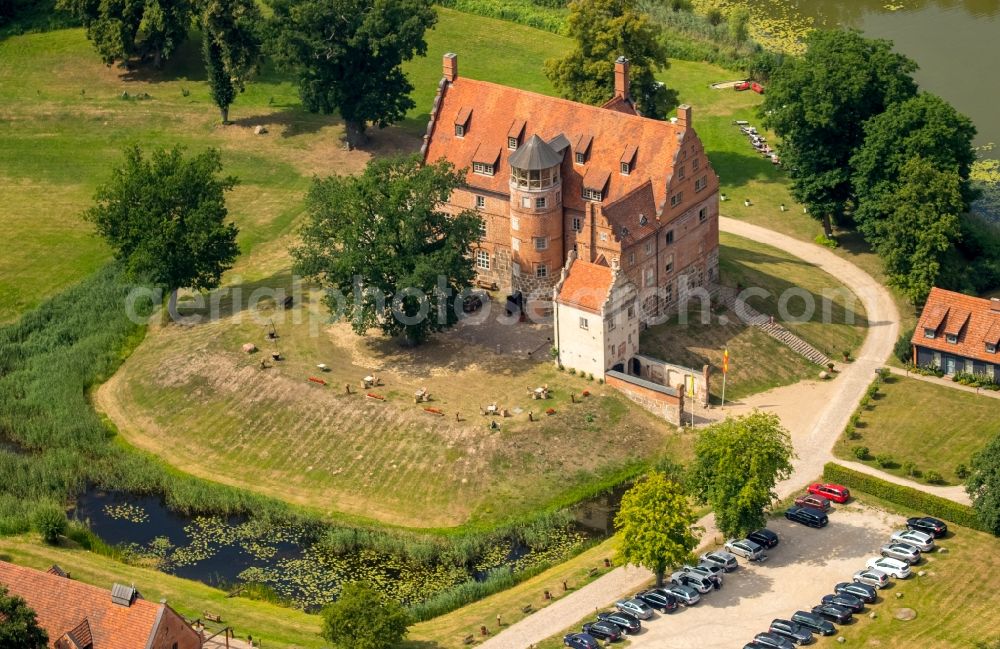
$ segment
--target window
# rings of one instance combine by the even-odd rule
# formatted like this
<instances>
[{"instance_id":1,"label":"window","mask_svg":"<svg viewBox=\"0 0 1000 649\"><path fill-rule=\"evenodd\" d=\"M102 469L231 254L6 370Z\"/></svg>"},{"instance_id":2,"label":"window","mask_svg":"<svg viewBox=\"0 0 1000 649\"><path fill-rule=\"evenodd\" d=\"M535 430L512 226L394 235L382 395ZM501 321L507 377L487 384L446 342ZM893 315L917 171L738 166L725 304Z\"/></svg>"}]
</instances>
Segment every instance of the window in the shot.
<instances>
[{"instance_id":1,"label":"window","mask_svg":"<svg viewBox=\"0 0 1000 649\"><path fill-rule=\"evenodd\" d=\"M523 196L521 199L521 207L526 209L530 209L531 207L531 197L529 196Z\"/></svg>"},{"instance_id":2,"label":"window","mask_svg":"<svg viewBox=\"0 0 1000 649\"><path fill-rule=\"evenodd\" d=\"M707 175L698 178L695 182L695 192L699 192L704 189L707 185Z\"/></svg>"},{"instance_id":3,"label":"window","mask_svg":"<svg viewBox=\"0 0 1000 649\"><path fill-rule=\"evenodd\" d=\"M465 124L455 124L455 137L464 137L465 133Z\"/></svg>"},{"instance_id":4,"label":"window","mask_svg":"<svg viewBox=\"0 0 1000 649\"><path fill-rule=\"evenodd\" d=\"M600 241L605 242L608 240L608 236L606 232L601 232L599 236Z\"/></svg>"},{"instance_id":5,"label":"window","mask_svg":"<svg viewBox=\"0 0 1000 649\"><path fill-rule=\"evenodd\" d=\"M517 262L513 262L512 265L512 273L515 277L520 276L521 272L520 268L520 264ZM513 241L516 243L517 239Z\"/></svg>"},{"instance_id":6,"label":"window","mask_svg":"<svg viewBox=\"0 0 1000 649\"><path fill-rule=\"evenodd\" d=\"M672 195L670 199L671 205L673 207L678 205L682 202L683 198L683 192L679 192L676 194Z\"/></svg>"},{"instance_id":7,"label":"window","mask_svg":"<svg viewBox=\"0 0 1000 649\"><path fill-rule=\"evenodd\" d=\"M666 233L665 240L666 244L672 244L674 241L674 230L670 230Z\"/></svg>"},{"instance_id":8,"label":"window","mask_svg":"<svg viewBox=\"0 0 1000 649\"><path fill-rule=\"evenodd\" d=\"M966 364L965 362L966 369L966 373L973 374L975 370L973 360L969 359L966 359Z\"/></svg>"},{"instance_id":9,"label":"window","mask_svg":"<svg viewBox=\"0 0 1000 649\"><path fill-rule=\"evenodd\" d=\"M533 242L535 250L540 251L547 249L548 239L544 237L533 237Z\"/></svg>"},{"instance_id":10,"label":"window","mask_svg":"<svg viewBox=\"0 0 1000 649\"><path fill-rule=\"evenodd\" d=\"M985 346L985 351L988 353L996 353L997 351L997 345L992 343L986 343Z\"/></svg>"},{"instance_id":11,"label":"window","mask_svg":"<svg viewBox=\"0 0 1000 649\"><path fill-rule=\"evenodd\" d=\"M670 255L667 259L665 266L665 272L669 273L672 272L674 257L673 255Z\"/></svg>"},{"instance_id":12,"label":"window","mask_svg":"<svg viewBox=\"0 0 1000 649\"><path fill-rule=\"evenodd\" d=\"M559 166L540 170L524 170L511 167L511 182L516 186L520 188L541 189L548 188L559 182Z\"/></svg>"},{"instance_id":13,"label":"window","mask_svg":"<svg viewBox=\"0 0 1000 649\"><path fill-rule=\"evenodd\" d=\"M683 165L678 168L678 179L684 179L686 173L685 168Z\"/></svg>"},{"instance_id":14,"label":"window","mask_svg":"<svg viewBox=\"0 0 1000 649\"><path fill-rule=\"evenodd\" d=\"M936 337L936 333L935 329L927 328L925 328L924 333L924 337L928 339L933 339Z\"/></svg>"},{"instance_id":15,"label":"window","mask_svg":"<svg viewBox=\"0 0 1000 649\"><path fill-rule=\"evenodd\" d=\"M493 164L478 162L473 162L473 168L474 172L481 175L494 176L494 166Z\"/></svg>"},{"instance_id":16,"label":"window","mask_svg":"<svg viewBox=\"0 0 1000 649\"><path fill-rule=\"evenodd\" d=\"M485 219L480 219L479 226L479 233L481 237L485 237L487 233L487 224Z\"/></svg>"},{"instance_id":17,"label":"window","mask_svg":"<svg viewBox=\"0 0 1000 649\"><path fill-rule=\"evenodd\" d=\"M581 317L579 319L579 326L581 329L588 330L589 328L589 323L587 318Z\"/></svg>"},{"instance_id":18,"label":"window","mask_svg":"<svg viewBox=\"0 0 1000 649\"><path fill-rule=\"evenodd\" d=\"M512 250L516 252L519 251L520 244L520 240L515 238L512 238L511 244Z\"/></svg>"},{"instance_id":19,"label":"window","mask_svg":"<svg viewBox=\"0 0 1000 649\"><path fill-rule=\"evenodd\" d=\"M629 265L631 266L635 264L635 253L634 251L629 253Z\"/></svg>"},{"instance_id":20,"label":"window","mask_svg":"<svg viewBox=\"0 0 1000 649\"><path fill-rule=\"evenodd\" d=\"M584 188L582 193L582 197L587 200L596 201L602 201L602 196L603 192L600 190L596 190Z\"/></svg>"},{"instance_id":21,"label":"window","mask_svg":"<svg viewBox=\"0 0 1000 649\"><path fill-rule=\"evenodd\" d=\"M698 214L699 222L703 222L707 219L708 209L707 207L703 207L699 210Z\"/></svg>"},{"instance_id":22,"label":"window","mask_svg":"<svg viewBox=\"0 0 1000 649\"><path fill-rule=\"evenodd\" d=\"M666 304L670 304L673 300L672 283L665 286L664 300Z\"/></svg>"},{"instance_id":23,"label":"window","mask_svg":"<svg viewBox=\"0 0 1000 649\"><path fill-rule=\"evenodd\" d=\"M606 327L609 332L614 330L616 326L615 319L616 318L612 317L607 320L607 327Z\"/></svg>"},{"instance_id":24,"label":"window","mask_svg":"<svg viewBox=\"0 0 1000 649\"><path fill-rule=\"evenodd\" d=\"M516 150L518 147L518 139L515 137L508 137L508 149L512 150Z\"/></svg>"},{"instance_id":25,"label":"window","mask_svg":"<svg viewBox=\"0 0 1000 649\"><path fill-rule=\"evenodd\" d=\"M696 157L695 156L692 160L692 166L693 170L697 171L700 167L700 158Z\"/></svg>"},{"instance_id":26,"label":"window","mask_svg":"<svg viewBox=\"0 0 1000 649\"><path fill-rule=\"evenodd\" d=\"M583 152L575 152L575 163L581 165L585 164L586 160L586 154Z\"/></svg>"},{"instance_id":27,"label":"window","mask_svg":"<svg viewBox=\"0 0 1000 649\"><path fill-rule=\"evenodd\" d=\"M634 319L635 315L635 308L634 304L628 307L627 312L627 317L630 319Z\"/></svg>"},{"instance_id":28,"label":"window","mask_svg":"<svg viewBox=\"0 0 1000 649\"><path fill-rule=\"evenodd\" d=\"M545 197L535 199L535 209L541 209L546 207L547 200Z\"/></svg>"},{"instance_id":29,"label":"window","mask_svg":"<svg viewBox=\"0 0 1000 649\"><path fill-rule=\"evenodd\" d=\"M622 162L620 167L620 171L622 175L629 175L630 173L630 163L626 162Z\"/></svg>"},{"instance_id":30,"label":"window","mask_svg":"<svg viewBox=\"0 0 1000 649\"><path fill-rule=\"evenodd\" d=\"M481 249L476 251L476 264L477 268L481 269L486 270L490 269L490 256L488 250Z\"/></svg>"},{"instance_id":31,"label":"window","mask_svg":"<svg viewBox=\"0 0 1000 649\"><path fill-rule=\"evenodd\" d=\"M519 219L515 217L512 217L510 223L511 228L514 232L519 230Z\"/></svg>"},{"instance_id":32,"label":"window","mask_svg":"<svg viewBox=\"0 0 1000 649\"><path fill-rule=\"evenodd\" d=\"M579 217L572 217L572 229L576 232L582 232L582 219Z\"/></svg>"},{"instance_id":33,"label":"window","mask_svg":"<svg viewBox=\"0 0 1000 649\"><path fill-rule=\"evenodd\" d=\"M651 255L653 252L653 245L652 241L647 241L645 245L645 252L647 256Z\"/></svg>"},{"instance_id":34,"label":"window","mask_svg":"<svg viewBox=\"0 0 1000 649\"><path fill-rule=\"evenodd\" d=\"M475 200L475 204L476 208L481 209L485 208L485 197L476 195Z\"/></svg>"},{"instance_id":35,"label":"window","mask_svg":"<svg viewBox=\"0 0 1000 649\"><path fill-rule=\"evenodd\" d=\"M537 264L535 268L535 276L538 278L547 278L547 266L544 264Z\"/></svg>"},{"instance_id":36,"label":"window","mask_svg":"<svg viewBox=\"0 0 1000 649\"><path fill-rule=\"evenodd\" d=\"M957 335L947 334L946 335L946 339L947 343L953 344L957 344Z\"/></svg>"},{"instance_id":37,"label":"window","mask_svg":"<svg viewBox=\"0 0 1000 649\"><path fill-rule=\"evenodd\" d=\"M645 287L652 287L655 283L655 276L654 269L652 267L645 269Z\"/></svg>"}]
</instances>

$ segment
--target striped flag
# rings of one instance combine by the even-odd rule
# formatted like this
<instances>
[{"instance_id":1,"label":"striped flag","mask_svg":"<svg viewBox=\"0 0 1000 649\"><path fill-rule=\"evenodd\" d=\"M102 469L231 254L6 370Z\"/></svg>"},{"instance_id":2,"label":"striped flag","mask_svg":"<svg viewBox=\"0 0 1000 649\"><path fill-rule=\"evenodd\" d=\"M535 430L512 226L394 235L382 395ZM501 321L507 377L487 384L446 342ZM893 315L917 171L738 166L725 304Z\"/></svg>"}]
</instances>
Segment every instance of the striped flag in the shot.
<instances>
[{"instance_id":1,"label":"striped flag","mask_svg":"<svg viewBox=\"0 0 1000 649\"><path fill-rule=\"evenodd\" d=\"M722 366L722 370L723 374L727 374L729 366L729 355L728 348L724 349Z\"/></svg>"}]
</instances>

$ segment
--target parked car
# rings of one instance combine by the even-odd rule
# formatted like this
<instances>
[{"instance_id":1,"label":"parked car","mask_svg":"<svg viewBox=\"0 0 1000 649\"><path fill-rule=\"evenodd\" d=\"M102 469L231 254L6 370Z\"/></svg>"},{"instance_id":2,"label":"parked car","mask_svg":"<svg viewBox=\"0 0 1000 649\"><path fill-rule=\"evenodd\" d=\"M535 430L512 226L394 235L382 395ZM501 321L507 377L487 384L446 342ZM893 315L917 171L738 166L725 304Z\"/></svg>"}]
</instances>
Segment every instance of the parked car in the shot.
<instances>
[{"instance_id":1,"label":"parked car","mask_svg":"<svg viewBox=\"0 0 1000 649\"><path fill-rule=\"evenodd\" d=\"M792 615L791 620L800 626L814 633L818 633L825 636L833 635L837 630L831 622L817 614L805 611L797 611Z\"/></svg>"},{"instance_id":2,"label":"parked car","mask_svg":"<svg viewBox=\"0 0 1000 649\"><path fill-rule=\"evenodd\" d=\"M810 527L819 528L825 527L828 523L828 518L826 514L817 510L805 507L794 505L785 512L786 519L794 521Z\"/></svg>"},{"instance_id":3,"label":"parked car","mask_svg":"<svg viewBox=\"0 0 1000 649\"><path fill-rule=\"evenodd\" d=\"M773 619L769 627L769 632L789 639L797 644L803 645L812 643L814 639L811 630L803 627L797 623L790 620L782 619Z\"/></svg>"},{"instance_id":4,"label":"parked car","mask_svg":"<svg viewBox=\"0 0 1000 649\"><path fill-rule=\"evenodd\" d=\"M631 614L616 610L615 611L603 612L598 613L596 617L599 620L613 623L621 629L623 633L632 634L638 633L641 629L641 623L639 619Z\"/></svg>"},{"instance_id":5,"label":"parked car","mask_svg":"<svg viewBox=\"0 0 1000 649\"><path fill-rule=\"evenodd\" d=\"M835 593L842 594L850 594L860 599L868 604L874 603L877 599L877 592L875 588L867 584L858 582L841 582L836 585L834 589Z\"/></svg>"},{"instance_id":6,"label":"parked car","mask_svg":"<svg viewBox=\"0 0 1000 649\"><path fill-rule=\"evenodd\" d=\"M933 536L935 539L943 537L947 532L947 524L937 518L929 517L914 517L907 519L906 524L909 529L927 533Z\"/></svg>"},{"instance_id":7,"label":"parked car","mask_svg":"<svg viewBox=\"0 0 1000 649\"><path fill-rule=\"evenodd\" d=\"M735 556L729 552L725 551L715 551L702 554L699 558L702 565L715 565L727 572L734 570L739 566Z\"/></svg>"},{"instance_id":8,"label":"parked car","mask_svg":"<svg viewBox=\"0 0 1000 649\"><path fill-rule=\"evenodd\" d=\"M879 570L889 575L898 579L907 579L910 575L910 568L908 563L899 560L880 556L869 559L865 566L869 568Z\"/></svg>"},{"instance_id":9,"label":"parked car","mask_svg":"<svg viewBox=\"0 0 1000 649\"><path fill-rule=\"evenodd\" d=\"M748 539L734 539L727 542L724 547L726 551L738 556L742 556L749 561L758 561L765 558L764 552L764 548L760 545Z\"/></svg>"},{"instance_id":10,"label":"parked car","mask_svg":"<svg viewBox=\"0 0 1000 649\"><path fill-rule=\"evenodd\" d=\"M853 613L858 613L864 610L865 606L865 602L861 598L849 593L836 593L832 594L824 595L820 601L824 604L833 604L848 609Z\"/></svg>"},{"instance_id":11,"label":"parked car","mask_svg":"<svg viewBox=\"0 0 1000 649\"><path fill-rule=\"evenodd\" d=\"M766 549L771 549L775 547L779 544L779 538L777 534L767 528L763 528L753 532L747 536L747 539L756 543Z\"/></svg>"},{"instance_id":12,"label":"parked car","mask_svg":"<svg viewBox=\"0 0 1000 649\"><path fill-rule=\"evenodd\" d=\"M743 649L769 649L764 645L762 645L755 642L746 643L743 647Z\"/></svg>"},{"instance_id":13,"label":"parked car","mask_svg":"<svg viewBox=\"0 0 1000 649\"><path fill-rule=\"evenodd\" d=\"M700 563L696 566L686 565L682 567L682 571L690 573L704 576L712 580L713 584L716 589L721 588L723 584L723 569L711 564L702 564Z\"/></svg>"},{"instance_id":14,"label":"parked car","mask_svg":"<svg viewBox=\"0 0 1000 649\"><path fill-rule=\"evenodd\" d=\"M817 483L810 484L807 490L809 493L821 496L840 504L846 503L850 496L850 492L848 488L842 485L831 483Z\"/></svg>"},{"instance_id":15,"label":"parked car","mask_svg":"<svg viewBox=\"0 0 1000 649\"><path fill-rule=\"evenodd\" d=\"M820 511L825 512L830 509L830 500L822 496L811 494L805 494L795 499L795 505L816 509Z\"/></svg>"},{"instance_id":16,"label":"parked car","mask_svg":"<svg viewBox=\"0 0 1000 649\"><path fill-rule=\"evenodd\" d=\"M896 542L887 544L881 547L880 551L883 556L899 560L911 565L919 562L921 554L920 550L914 546L907 543Z\"/></svg>"},{"instance_id":17,"label":"parked car","mask_svg":"<svg viewBox=\"0 0 1000 649\"><path fill-rule=\"evenodd\" d=\"M670 612L676 610L678 606L677 598L669 593L662 592L658 589L652 589L638 592L634 597L642 601L652 608L664 612Z\"/></svg>"},{"instance_id":18,"label":"parked car","mask_svg":"<svg viewBox=\"0 0 1000 649\"><path fill-rule=\"evenodd\" d=\"M622 638L623 633L622 629L610 621L597 620L584 624L581 631L598 639L612 641L617 641Z\"/></svg>"},{"instance_id":19,"label":"parked car","mask_svg":"<svg viewBox=\"0 0 1000 649\"><path fill-rule=\"evenodd\" d=\"M600 644L596 638L586 633L575 633L564 636L564 646L573 648L574 649L600 649Z\"/></svg>"},{"instance_id":20,"label":"parked car","mask_svg":"<svg viewBox=\"0 0 1000 649\"><path fill-rule=\"evenodd\" d=\"M654 614L654 610L642 601L637 599L624 599L616 602L615 607L620 611L629 613L641 620L649 620Z\"/></svg>"},{"instance_id":21,"label":"parked car","mask_svg":"<svg viewBox=\"0 0 1000 649\"><path fill-rule=\"evenodd\" d=\"M889 575L881 570L871 569L864 569L857 572L853 575L853 581L880 589L885 588L889 583Z\"/></svg>"},{"instance_id":22,"label":"parked car","mask_svg":"<svg viewBox=\"0 0 1000 649\"><path fill-rule=\"evenodd\" d=\"M853 615L850 609L833 604L820 604L811 609L812 613L823 617L839 624L844 624L850 621Z\"/></svg>"},{"instance_id":23,"label":"parked car","mask_svg":"<svg viewBox=\"0 0 1000 649\"><path fill-rule=\"evenodd\" d=\"M923 552L931 551L935 545L934 536L925 532L911 529L894 532L891 537L891 541L896 542L908 543Z\"/></svg>"},{"instance_id":24,"label":"parked car","mask_svg":"<svg viewBox=\"0 0 1000 649\"><path fill-rule=\"evenodd\" d=\"M794 645L792 641L783 636L773 632L766 632L762 633L758 633L754 638L753 642L769 649L793 649Z\"/></svg>"},{"instance_id":25,"label":"parked car","mask_svg":"<svg viewBox=\"0 0 1000 649\"><path fill-rule=\"evenodd\" d=\"M703 594L710 592L715 586L714 580L704 575L686 572L680 570L673 573L669 578L672 583L688 586Z\"/></svg>"},{"instance_id":26,"label":"parked car","mask_svg":"<svg viewBox=\"0 0 1000 649\"><path fill-rule=\"evenodd\" d=\"M674 583L666 586L666 590L675 596L682 605L687 606L692 606L696 604L700 601L700 595L698 591L689 586Z\"/></svg>"}]
</instances>

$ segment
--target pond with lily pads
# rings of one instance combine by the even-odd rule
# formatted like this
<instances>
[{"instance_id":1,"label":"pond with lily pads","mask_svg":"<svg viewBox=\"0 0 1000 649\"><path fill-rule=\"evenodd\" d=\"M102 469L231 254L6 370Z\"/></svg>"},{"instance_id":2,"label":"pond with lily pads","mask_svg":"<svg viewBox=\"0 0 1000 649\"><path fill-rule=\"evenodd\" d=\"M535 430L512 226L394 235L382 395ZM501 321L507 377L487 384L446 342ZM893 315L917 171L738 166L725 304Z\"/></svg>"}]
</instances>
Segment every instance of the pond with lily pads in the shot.
<instances>
[{"instance_id":1,"label":"pond with lily pads","mask_svg":"<svg viewBox=\"0 0 1000 649\"><path fill-rule=\"evenodd\" d=\"M476 548L473 555L443 553L422 557L401 549L397 553L329 543L328 529L318 524L305 525L270 522L246 517L186 516L170 511L158 496L137 496L94 489L79 499L73 515L106 543L120 550L126 562L146 565L180 577L196 580L229 591L238 591L243 584L263 585L294 607L313 611L336 599L341 584L363 579L405 606L420 603L469 580L485 580L492 571L505 568L515 572L562 561L581 549L595 535L574 524L543 530L527 538L497 538Z\"/></svg>"}]
</instances>

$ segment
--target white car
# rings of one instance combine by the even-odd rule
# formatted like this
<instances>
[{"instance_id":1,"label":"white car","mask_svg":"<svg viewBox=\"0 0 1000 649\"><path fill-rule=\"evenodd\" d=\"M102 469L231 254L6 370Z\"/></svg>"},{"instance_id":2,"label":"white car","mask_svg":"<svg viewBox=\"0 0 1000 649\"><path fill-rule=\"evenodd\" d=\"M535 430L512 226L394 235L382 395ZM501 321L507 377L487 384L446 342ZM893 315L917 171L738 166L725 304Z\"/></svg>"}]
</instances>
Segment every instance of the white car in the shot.
<instances>
[{"instance_id":1,"label":"white car","mask_svg":"<svg viewBox=\"0 0 1000 649\"><path fill-rule=\"evenodd\" d=\"M919 531L906 529L893 533L890 539L894 542L898 542L907 543L914 546L922 552L926 552L932 550L935 545L934 538L929 534Z\"/></svg>"},{"instance_id":2,"label":"white car","mask_svg":"<svg viewBox=\"0 0 1000 649\"><path fill-rule=\"evenodd\" d=\"M888 574L880 570L874 569L865 569L857 572L853 575L853 581L880 589L885 588L890 582Z\"/></svg>"},{"instance_id":3,"label":"white car","mask_svg":"<svg viewBox=\"0 0 1000 649\"><path fill-rule=\"evenodd\" d=\"M642 620L647 620L651 618L654 613L653 609L644 602L634 598L632 599L620 600L615 603L615 607L621 612L628 613Z\"/></svg>"},{"instance_id":4,"label":"white car","mask_svg":"<svg viewBox=\"0 0 1000 649\"><path fill-rule=\"evenodd\" d=\"M724 549L731 554L743 557L749 561L757 561L765 558L763 547L756 543L747 539L732 539L725 544Z\"/></svg>"},{"instance_id":5,"label":"white car","mask_svg":"<svg viewBox=\"0 0 1000 649\"><path fill-rule=\"evenodd\" d=\"M898 579L905 579L909 577L911 572L910 567L906 562L888 557L880 557L870 558L866 564L866 567L884 572L889 575Z\"/></svg>"}]
</instances>

